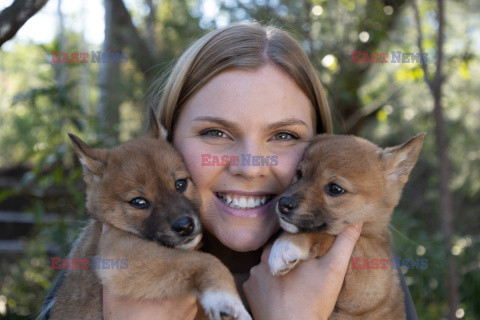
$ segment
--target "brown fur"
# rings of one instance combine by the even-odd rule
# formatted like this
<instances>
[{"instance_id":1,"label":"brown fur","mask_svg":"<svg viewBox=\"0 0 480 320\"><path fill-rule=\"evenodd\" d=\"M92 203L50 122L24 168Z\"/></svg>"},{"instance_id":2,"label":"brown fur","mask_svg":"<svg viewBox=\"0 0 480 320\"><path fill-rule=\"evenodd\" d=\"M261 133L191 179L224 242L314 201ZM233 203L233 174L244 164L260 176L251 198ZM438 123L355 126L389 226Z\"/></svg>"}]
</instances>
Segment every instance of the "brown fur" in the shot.
<instances>
[{"instance_id":1,"label":"brown fur","mask_svg":"<svg viewBox=\"0 0 480 320\"><path fill-rule=\"evenodd\" d=\"M102 285L107 285L113 294L134 299L160 299L195 294L209 319L229 319L232 315L244 320L251 319L241 303L231 273L219 260L210 254L191 250L197 244L202 231L199 217L200 199L180 156L167 141L151 109L151 129L147 136L123 144L111 150L91 148L77 137L70 135L84 169L84 176L87 186L87 208L92 217L67 258L90 258L98 256L104 259L127 259L128 268L97 269L68 269L61 285L55 294L55 301L51 309L51 319L102 319ZM173 230L174 223L185 217L189 217L195 225L183 234ZM129 203L138 196L148 200L148 208L136 208ZM175 188L177 179L186 179L187 183L185 190L181 191ZM220 297L208 300L208 293L219 293ZM106 224L111 227L102 235L102 224ZM202 311L196 318L206 318Z\"/></svg>"},{"instance_id":2,"label":"brown fur","mask_svg":"<svg viewBox=\"0 0 480 320\"><path fill-rule=\"evenodd\" d=\"M355 246L352 256L369 259L389 259L393 257L388 227L393 209L398 204L404 184L408 181L408 176L416 161L421 148L424 134L418 135L401 145L393 148L382 149L367 140L352 136L324 135L317 136L305 151L304 156L299 166L298 176L282 196L290 199L290 203L280 198L277 204L277 212L283 228L294 233L284 233L275 243L270 256L270 266L273 274L285 274L301 260L324 255L331 248L336 236L344 227L363 222L362 233ZM350 263L334 311L329 319L405 319L404 298L398 271L389 265L387 269L354 269ZM330 194L331 183L341 186L346 192L338 195ZM290 245L294 246L296 253L292 253Z\"/></svg>"}]
</instances>

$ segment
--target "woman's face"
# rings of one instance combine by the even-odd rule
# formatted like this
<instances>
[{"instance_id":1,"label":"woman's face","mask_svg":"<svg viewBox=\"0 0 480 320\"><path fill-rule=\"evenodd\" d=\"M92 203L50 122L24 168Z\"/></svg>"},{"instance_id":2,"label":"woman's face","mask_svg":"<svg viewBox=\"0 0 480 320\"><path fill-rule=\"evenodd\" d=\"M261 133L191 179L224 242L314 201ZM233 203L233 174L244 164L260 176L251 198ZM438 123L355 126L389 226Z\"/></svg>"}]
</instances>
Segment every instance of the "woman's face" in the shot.
<instances>
[{"instance_id":1,"label":"woman's face","mask_svg":"<svg viewBox=\"0 0 480 320\"><path fill-rule=\"evenodd\" d=\"M236 251L244 252L259 249L277 231L279 226L273 209L274 197L286 189L295 175L297 165L308 142L314 135L311 102L291 78L277 67L271 65L267 65L255 71L233 70L223 72L214 78L189 100L182 111L175 126L173 138L174 147L183 155L192 179L200 193L202 201L202 220L206 229L228 247Z\"/></svg>"}]
</instances>

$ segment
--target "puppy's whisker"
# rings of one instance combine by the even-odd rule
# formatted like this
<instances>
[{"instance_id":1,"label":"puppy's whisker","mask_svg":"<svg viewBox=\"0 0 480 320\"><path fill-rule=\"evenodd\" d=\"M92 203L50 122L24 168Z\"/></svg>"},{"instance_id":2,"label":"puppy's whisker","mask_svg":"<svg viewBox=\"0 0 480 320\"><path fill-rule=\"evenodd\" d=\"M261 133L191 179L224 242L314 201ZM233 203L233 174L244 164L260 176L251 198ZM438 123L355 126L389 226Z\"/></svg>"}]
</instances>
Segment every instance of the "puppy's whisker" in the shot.
<instances>
[{"instance_id":1,"label":"puppy's whisker","mask_svg":"<svg viewBox=\"0 0 480 320\"><path fill-rule=\"evenodd\" d=\"M389 225L390 228L403 238L408 241L416 245L416 246L420 246L420 244L414 241L407 236L396 228L396 226L395 228L391 222Z\"/></svg>"}]
</instances>

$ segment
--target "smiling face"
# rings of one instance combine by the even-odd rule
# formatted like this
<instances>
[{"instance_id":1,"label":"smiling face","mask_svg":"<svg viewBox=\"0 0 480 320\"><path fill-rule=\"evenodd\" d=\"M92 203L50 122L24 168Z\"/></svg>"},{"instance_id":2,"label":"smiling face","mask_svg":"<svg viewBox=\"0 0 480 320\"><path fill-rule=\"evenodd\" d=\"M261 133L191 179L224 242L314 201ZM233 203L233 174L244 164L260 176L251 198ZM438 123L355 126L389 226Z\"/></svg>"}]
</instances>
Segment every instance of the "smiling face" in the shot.
<instances>
[{"instance_id":1,"label":"smiling face","mask_svg":"<svg viewBox=\"0 0 480 320\"><path fill-rule=\"evenodd\" d=\"M303 92L287 74L272 65L267 65L257 70L231 70L221 73L208 83L187 102L175 125L173 135L173 144L182 155L192 179L200 194L202 202L202 220L206 229L216 237L226 246L234 250L243 252L259 249L278 230L279 226L273 208L276 201L275 197L286 189L294 176L297 165L308 142L314 136L313 109L311 103Z\"/></svg>"}]
</instances>

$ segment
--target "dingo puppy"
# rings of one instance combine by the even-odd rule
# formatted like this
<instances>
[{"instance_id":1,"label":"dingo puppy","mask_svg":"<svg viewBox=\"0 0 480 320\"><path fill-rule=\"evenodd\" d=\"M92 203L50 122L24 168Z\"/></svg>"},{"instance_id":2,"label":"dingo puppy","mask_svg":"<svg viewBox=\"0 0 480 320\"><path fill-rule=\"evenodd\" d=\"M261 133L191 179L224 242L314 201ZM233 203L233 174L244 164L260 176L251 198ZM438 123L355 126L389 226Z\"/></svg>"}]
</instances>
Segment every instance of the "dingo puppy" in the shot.
<instances>
[{"instance_id":1,"label":"dingo puppy","mask_svg":"<svg viewBox=\"0 0 480 320\"><path fill-rule=\"evenodd\" d=\"M272 248L269 259L269 265L273 274L280 275L287 273L301 260L324 255L331 247L336 236L347 226L363 222L362 232L355 246L352 256L372 262L372 269L356 268L350 264L333 313L329 319L405 319L404 297L398 272L395 268L378 267L380 259L392 259L391 242L388 227L394 207L398 204L402 190L417 159L422 145L424 134L419 134L403 144L395 147L383 149L366 140L357 137L323 134L315 138L307 148L298 169L296 178L286 191L278 199L276 211L283 229L287 231L276 240Z\"/></svg>"},{"instance_id":2,"label":"dingo puppy","mask_svg":"<svg viewBox=\"0 0 480 320\"><path fill-rule=\"evenodd\" d=\"M102 285L107 285L113 294L138 299L159 299L195 294L203 311L199 311L197 318L232 319L251 320L250 316L244 307L239 296L231 273L218 259L209 254L192 250L199 244L202 232L199 214L200 198L191 180L181 157L167 141L165 131L158 123L154 111L150 109L150 130L147 136L123 144L110 150L91 148L76 136L69 135L80 158L87 187L87 208L91 218L83 232L76 241L68 257L68 261L98 257L103 260L97 267L75 268L68 269L50 307L51 319L102 319ZM102 235L102 224L106 224L111 227ZM120 267L114 265L114 261L120 261Z\"/></svg>"}]
</instances>

